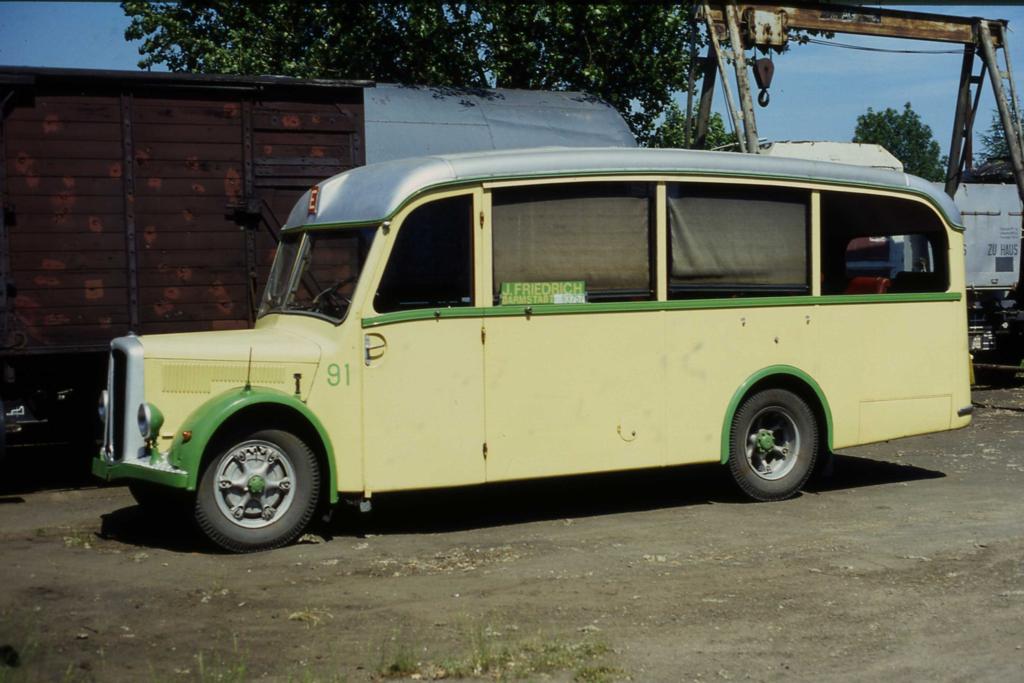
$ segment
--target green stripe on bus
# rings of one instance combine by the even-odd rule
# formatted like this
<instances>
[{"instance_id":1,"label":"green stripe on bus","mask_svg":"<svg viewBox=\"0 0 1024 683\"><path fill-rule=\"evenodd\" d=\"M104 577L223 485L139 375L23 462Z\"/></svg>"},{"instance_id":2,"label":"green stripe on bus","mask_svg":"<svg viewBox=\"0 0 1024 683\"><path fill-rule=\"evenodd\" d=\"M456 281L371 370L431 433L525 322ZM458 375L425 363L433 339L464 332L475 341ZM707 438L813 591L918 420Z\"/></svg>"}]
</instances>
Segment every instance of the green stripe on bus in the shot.
<instances>
[{"instance_id":1,"label":"green stripe on bus","mask_svg":"<svg viewBox=\"0 0 1024 683\"><path fill-rule=\"evenodd\" d=\"M958 302L963 298L960 292L942 292L938 293L902 293L880 294L762 297L726 299L705 299L661 301L615 302L601 302L581 304L548 304L481 307L467 307L420 309L382 314L362 319L362 328L368 328L408 321L455 318L522 317L531 316L641 312L683 310L701 310L834 305L887 304L935 302Z\"/></svg>"}]
</instances>

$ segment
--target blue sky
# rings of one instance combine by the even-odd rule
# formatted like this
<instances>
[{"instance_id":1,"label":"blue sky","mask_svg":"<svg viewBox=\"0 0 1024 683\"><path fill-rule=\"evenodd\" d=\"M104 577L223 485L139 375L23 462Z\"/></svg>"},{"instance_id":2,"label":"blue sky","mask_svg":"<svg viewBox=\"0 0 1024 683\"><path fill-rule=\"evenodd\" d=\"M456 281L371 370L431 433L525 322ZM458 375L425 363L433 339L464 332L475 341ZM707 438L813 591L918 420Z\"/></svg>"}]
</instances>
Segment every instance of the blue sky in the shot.
<instances>
[{"instance_id":1,"label":"blue sky","mask_svg":"<svg viewBox=\"0 0 1024 683\"><path fill-rule=\"evenodd\" d=\"M908 100L931 128L944 151L948 147L961 61L961 54L891 54L859 51L807 44L775 57L775 75L768 109L757 109L759 136L775 140L849 140L857 117L870 106L877 110L889 107L900 109ZM128 21L117 3L87 2L0 2L0 64L137 70L137 45L124 40L123 33ZM969 5L915 6L911 10L1010 20L1011 55L1020 86L1024 87L1024 5ZM837 35L834 41L888 49L959 50L956 45ZM995 105L987 82L975 130L984 131ZM725 112L720 94L715 109Z\"/></svg>"},{"instance_id":2,"label":"blue sky","mask_svg":"<svg viewBox=\"0 0 1024 683\"><path fill-rule=\"evenodd\" d=\"M862 51L815 45L798 46L775 58L775 73L771 90L771 103L767 109L757 107L758 135L772 139L850 140L857 117L871 107L877 111L889 107L901 109L907 100L930 127L945 153L949 145L963 50L954 44L866 37L836 34L834 42L889 49L914 50L952 50L957 54L895 54ZM1008 19L1011 32L1008 40L1016 83L1024 88L1024 6L997 5L907 6L912 11ZM986 81L975 127L976 132L987 129L995 105L990 84ZM716 109L725 111L720 97Z\"/></svg>"}]
</instances>

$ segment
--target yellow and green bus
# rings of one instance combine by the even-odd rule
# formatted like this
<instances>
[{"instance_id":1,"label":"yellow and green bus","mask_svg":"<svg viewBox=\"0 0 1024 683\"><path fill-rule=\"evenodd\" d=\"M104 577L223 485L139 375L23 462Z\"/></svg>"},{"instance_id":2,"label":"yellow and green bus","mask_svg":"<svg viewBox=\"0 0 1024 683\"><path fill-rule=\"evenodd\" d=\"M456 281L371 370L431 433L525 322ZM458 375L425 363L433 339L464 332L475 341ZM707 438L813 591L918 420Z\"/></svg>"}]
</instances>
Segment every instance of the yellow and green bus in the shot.
<instances>
[{"instance_id":1,"label":"yellow and green bus","mask_svg":"<svg viewBox=\"0 0 1024 683\"><path fill-rule=\"evenodd\" d=\"M720 461L745 493L758 500L782 500L801 490L817 460L839 448L967 426L971 410L960 216L950 199L919 178L892 171L801 160L679 150L546 148L406 159L358 168L325 180L305 194L286 222L254 329L120 338L112 341L108 388L102 400L106 439L92 471L106 480L125 479L140 504L158 511L183 498L209 539L234 552L264 549L292 542L317 514L342 498L367 501L376 493Z\"/></svg>"}]
</instances>

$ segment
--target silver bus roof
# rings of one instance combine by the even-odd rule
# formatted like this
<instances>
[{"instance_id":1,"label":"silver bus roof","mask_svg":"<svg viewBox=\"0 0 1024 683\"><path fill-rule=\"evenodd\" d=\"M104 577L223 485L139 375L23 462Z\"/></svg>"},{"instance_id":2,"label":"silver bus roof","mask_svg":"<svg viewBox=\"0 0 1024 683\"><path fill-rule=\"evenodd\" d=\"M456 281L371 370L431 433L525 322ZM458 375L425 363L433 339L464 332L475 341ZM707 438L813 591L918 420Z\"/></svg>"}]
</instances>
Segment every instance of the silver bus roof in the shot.
<instances>
[{"instance_id":1,"label":"silver bus roof","mask_svg":"<svg viewBox=\"0 0 1024 683\"><path fill-rule=\"evenodd\" d=\"M355 168L322 181L318 186L316 202L310 207L310 191L306 192L293 209L284 229L376 224L389 219L409 201L429 189L478 182L565 176L599 176L642 173L741 177L790 180L889 190L918 195L933 204L955 228L962 228L960 215L952 199L919 177L893 171L836 163L733 153L669 149L587 148L558 147L494 151L400 159Z\"/></svg>"}]
</instances>

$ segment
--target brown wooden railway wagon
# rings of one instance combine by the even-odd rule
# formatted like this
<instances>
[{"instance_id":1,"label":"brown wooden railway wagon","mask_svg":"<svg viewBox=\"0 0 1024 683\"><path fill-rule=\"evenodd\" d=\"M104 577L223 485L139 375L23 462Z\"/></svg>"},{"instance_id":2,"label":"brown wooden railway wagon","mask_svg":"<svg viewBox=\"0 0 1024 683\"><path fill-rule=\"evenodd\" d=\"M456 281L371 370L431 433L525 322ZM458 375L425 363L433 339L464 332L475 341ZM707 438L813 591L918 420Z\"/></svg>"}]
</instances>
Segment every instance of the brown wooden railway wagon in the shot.
<instances>
[{"instance_id":1,"label":"brown wooden railway wagon","mask_svg":"<svg viewBox=\"0 0 1024 683\"><path fill-rule=\"evenodd\" d=\"M635 146L626 124L612 106L584 93L465 89L381 84L357 81L0 67L0 145L5 159L0 168L0 402L1 434L26 444L47 440L92 442L98 398L104 383L109 340L122 335L244 328L253 324L258 300L275 250L277 233L297 198L319 180L358 165L415 155L530 146Z\"/></svg>"},{"instance_id":2,"label":"brown wooden railway wagon","mask_svg":"<svg viewBox=\"0 0 1024 683\"><path fill-rule=\"evenodd\" d=\"M106 356L111 338L121 335L241 328L252 325L259 295L276 246L275 234L300 193L323 178L364 163L363 91L372 83L263 77L254 78L148 73L0 68L0 100L2 104L0 188L4 210L0 222L0 351L2 396L9 440L38 440L40 425L61 425L59 434L46 426L43 438L90 442L97 395L105 380Z\"/></svg>"}]
</instances>

